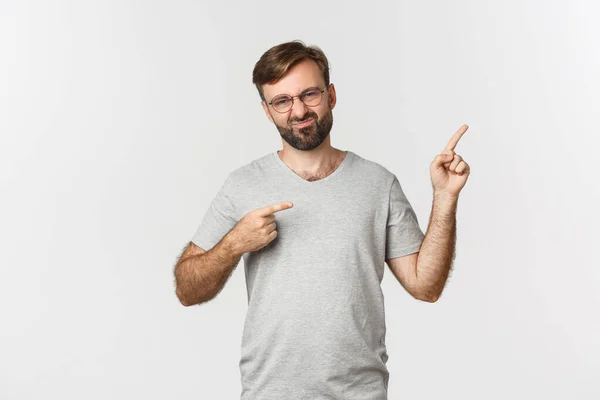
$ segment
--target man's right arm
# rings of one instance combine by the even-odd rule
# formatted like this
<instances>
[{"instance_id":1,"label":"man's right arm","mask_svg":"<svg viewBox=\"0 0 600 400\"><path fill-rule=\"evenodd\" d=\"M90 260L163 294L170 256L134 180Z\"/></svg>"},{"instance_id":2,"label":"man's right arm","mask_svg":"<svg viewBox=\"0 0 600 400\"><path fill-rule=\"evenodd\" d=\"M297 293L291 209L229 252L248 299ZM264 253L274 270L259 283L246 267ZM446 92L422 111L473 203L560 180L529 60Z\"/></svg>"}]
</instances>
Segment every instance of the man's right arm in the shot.
<instances>
[{"instance_id":1,"label":"man's right arm","mask_svg":"<svg viewBox=\"0 0 600 400\"><path fill-rule=\"evenodd\" d=\"M245 214L227 234L208 252L190 242L175 266L176 294L182 304L188 306L209 301L219 293L244 253L260 250L277 237L275 218L274 213L294 207L292 202L284 202L257 209Z\"/></svg>"},{"instance_id":2,"label":"man's right arm","mask_svg":"<svg viewBox=\"0 0 600 400\"><path fill-rule=\"evenodd\" d=\"M230 230L214 247L207 251L190 242L177 263L175 267L176 294L182 304L186 307L208 301L215 297L223 287L243 254L237 247Z\"/></svg>"}]
</instances>

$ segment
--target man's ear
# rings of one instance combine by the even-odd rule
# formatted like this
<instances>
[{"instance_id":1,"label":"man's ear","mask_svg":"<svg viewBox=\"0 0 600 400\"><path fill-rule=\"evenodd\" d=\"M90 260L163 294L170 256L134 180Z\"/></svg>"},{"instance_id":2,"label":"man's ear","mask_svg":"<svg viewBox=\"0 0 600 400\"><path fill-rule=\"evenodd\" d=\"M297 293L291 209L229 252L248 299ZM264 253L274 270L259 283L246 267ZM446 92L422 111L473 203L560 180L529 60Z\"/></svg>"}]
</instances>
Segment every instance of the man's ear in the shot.
<instances>
[{"instance_id":1,"label":"man's ear","mask_svg":"<svg viewBox=\"0 0 600 400\"><path fill-rule=\"evenodd\" d=\"M337 97L334 84L332 82L328 88L329 97L330 109L333 109L335 106L337 101Z\"/></svg>"},{"instance_id":2,"label":"man's ear","mask_svg":"<svg viewBox=\"0 0 600 400\"><path fill-rule=\"evenodd\" d=\"M261 104L266 115L268 119L272 122L274 122L272 117L269 111L268 106L265 101L261 101Z\"/></svg>"}]
</instances>

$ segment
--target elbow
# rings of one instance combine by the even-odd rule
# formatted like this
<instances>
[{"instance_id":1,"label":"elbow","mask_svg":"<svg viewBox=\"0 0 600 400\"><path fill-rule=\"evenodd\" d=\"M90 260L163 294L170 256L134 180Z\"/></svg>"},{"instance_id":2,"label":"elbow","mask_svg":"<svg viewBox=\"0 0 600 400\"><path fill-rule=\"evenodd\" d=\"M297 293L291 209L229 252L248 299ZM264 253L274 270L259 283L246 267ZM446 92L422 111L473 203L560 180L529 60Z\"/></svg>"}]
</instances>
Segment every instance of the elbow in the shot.
<instances>
[{"instance_id":1,"label":"elbow","mask_svg":"<svg viewBox=\"0 0 600 400\"><path fill-rule=\"evenodd\" d=\"M428 297L423 296L418 299L424 302L433 303L436 303L439 298L439 296L426 296Z\"/></svg>"},{"instance_id":2,"label":"elbow","mask_svg":"<svg viewBox=\"0 0 600 400\"><path fill-rule=\"evenodd\" d=\"M433 303L437 302L441 295L441 293L436 292L432 290L420 290L413 294L414 298L421 301L429 303Z\"/></svg>"},{"instance_id":3,"label":"elbow","mask_svg":"<svg viewBox=\"0 0 600 400\"><path fill-rule=\"evenodd\" d=\"M188 307L193 305L198 304L198 301L194 301L192 294L194 293L189 290L189 285L179 276L176 269L175 276L175 293L179 301L184 307Z\"/></svg>"},{"instance_id":4,"label":"elbow","mask_svg":"<svg viewBox=\"0 0 600 400\"><path fill-rule=\"evenodd\" d=\"M177 287L176 292L177 297L182 305L185 307L188 307L197 304L199 304L199 302L195 302L187 296L183 292L179 287Z\"/></svg>"},{"instance_id":5,"label":"elbow","mask_svg":"<svg viewBox=\"0 0 600 400\"><path fill-rule=\"evenodd\" d=\"M189 306L193 305L191 301L188 300L182 292L178 286L176 290L176 295L181 304L185 307L189 307Z\"/></svg>"},{"instance_id":6,"label":"elbow","mask_svg":"<svg viewBox=\"0 0 600 400\"><path fill-rule=\"evenodd\" d=\"M176 292L177 297L182 305L185 307L187 307L204 303L213 298L211 297L205 297L193 298L188 294L184 293L180 288L181 287L177 287Z\"/></svg>"},{"instance_id":7,"label":"elbow","mask_svg":"<svg viewBox=\"0 0 600 400\"><path fill-rule=\"evenodd\" d=\"M184 307L188 307L194 305L194 303L186 301L185 299L179 298L180 302Z\"/></svg>"}]
</instances>

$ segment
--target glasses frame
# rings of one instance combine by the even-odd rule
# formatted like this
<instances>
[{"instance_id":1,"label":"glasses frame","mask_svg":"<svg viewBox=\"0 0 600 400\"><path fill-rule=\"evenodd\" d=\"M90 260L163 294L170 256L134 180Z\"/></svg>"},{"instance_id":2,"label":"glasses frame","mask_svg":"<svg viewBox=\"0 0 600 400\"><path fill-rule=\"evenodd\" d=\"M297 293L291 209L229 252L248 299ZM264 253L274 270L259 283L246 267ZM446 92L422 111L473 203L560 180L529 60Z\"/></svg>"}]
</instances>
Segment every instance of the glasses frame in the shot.
<instances>
[{"instance_id":1,"label":"glasses frame","mask_svg":"<svg viewBox=\"0 0 600 400\"><path fill-rule=\"evenodd\" d=\"M305 106L310 107L314 107L319 106L323 98L323 93L328 89L331 83L326 85L324 89L320 89L317 87L311 87L306 89L296 96L290 96L286 94L279 94L273 97L270 102L266 103L269 105L277 112L283 114L288 112L293 109L295 99L298 98ZM306 92L315 89L319 90L321 95L318 103L314 105L310 106L305 103L301 98ZM273 105L273 100L280 96L286 96L291 97L292 103L291 101L291 105L288 110L282 111L278 111Z\"/></svg>"}]
</instances>

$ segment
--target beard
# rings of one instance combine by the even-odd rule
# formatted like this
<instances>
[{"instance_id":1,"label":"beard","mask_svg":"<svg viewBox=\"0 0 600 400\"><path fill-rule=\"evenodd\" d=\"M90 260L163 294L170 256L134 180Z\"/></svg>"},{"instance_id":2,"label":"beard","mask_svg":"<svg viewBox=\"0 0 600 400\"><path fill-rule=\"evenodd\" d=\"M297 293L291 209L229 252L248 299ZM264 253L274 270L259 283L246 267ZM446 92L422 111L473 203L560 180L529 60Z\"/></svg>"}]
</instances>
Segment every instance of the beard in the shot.
<instances>
[{"instance_id":1,"label":"beard","mask_svg":"<svg viewBox=\"0 0 600 400\"><path fill-rule=\"evenodd\" d=\"M294 118L290 118L286 127L275 124L281 136L289 145L298 150L308 151L319 147L328 136L332 128L333 120L332 111L330 110L320 119L316 113L309 111L300 119ZM293 124L305 121L312 118L314 120L313 124L306 127L298 128L294 128Z\"/></svg>"}]
</instances>

